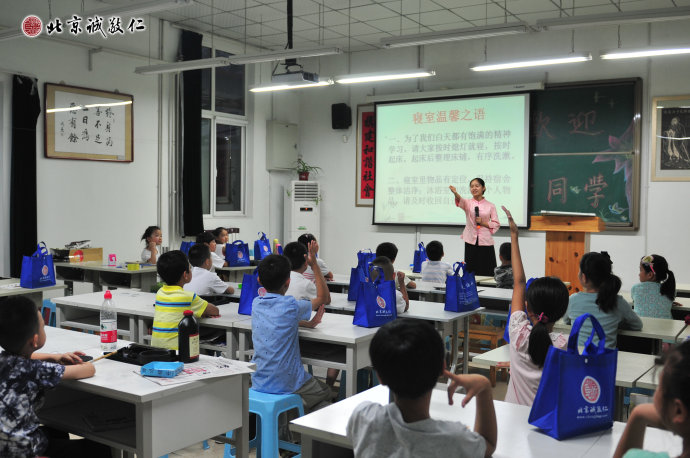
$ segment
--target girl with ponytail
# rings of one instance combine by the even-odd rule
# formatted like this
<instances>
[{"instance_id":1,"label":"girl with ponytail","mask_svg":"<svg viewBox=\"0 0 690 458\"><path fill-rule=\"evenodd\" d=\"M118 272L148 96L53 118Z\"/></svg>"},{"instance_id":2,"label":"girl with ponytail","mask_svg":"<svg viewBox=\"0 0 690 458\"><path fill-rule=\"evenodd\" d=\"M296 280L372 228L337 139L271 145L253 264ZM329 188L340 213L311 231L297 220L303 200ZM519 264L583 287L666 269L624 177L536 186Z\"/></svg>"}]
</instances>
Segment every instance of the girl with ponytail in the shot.
<instances>
[{"instance_id":1,"label":"girl with ponytail","mask_svg":"<svg viewBox=\"0 0 690 458\"><path fill-rule=\"evenodd\" d=\"M672 319L671 309L676 293L676 286L675 277L672 271L670 271L666 259L659 255L653 254L642 257L639 267L639 277L640 283L634 285L631 290L631 294L633 301L634 310L639 316Z\"/></svg>"},{"instance_id":2,"label":"girl with ponytail","mask_svg":"<svg viewBox=\"0 0 690 458\"><path fill-rule=\"evenodd\" d=\"M642 330L642 323L638 315L634 313L630 305L619 294L621 283L621 279L612 273L612 262L607 252L591 252L584 255L580 262L579 280L584 290L571 296L564 321L567 325L585 313L590 313L598 320L606 334L606 348L616 348L617 342L617 329ZM579 345L583 345L591 332L591 324L588 320L581 328L579 340ZM595 335L594 343L599 342Z\"/></svg>"},{"instance_id":3,"label":"girl with ponytail","mask_svg":"<svg viewBox=\"0 0 690 458\"><path fill-rule=\"evenodd\" d=\"M562 349L566 347L568 338L560 333L553 333L554 324L564 315L568 305L568 291L563 282L557 278L546 277L530 280L529 287L526 286L526 279L522 263L518 240L518 229L509 211L502 207L508 218L511 234L511 253L514 283L508 330L510 339L509 349L510 353L511 375L505 400L513 403L532 406L541 378L544 363L550 345Z\"/></svg>"}]
</instances>

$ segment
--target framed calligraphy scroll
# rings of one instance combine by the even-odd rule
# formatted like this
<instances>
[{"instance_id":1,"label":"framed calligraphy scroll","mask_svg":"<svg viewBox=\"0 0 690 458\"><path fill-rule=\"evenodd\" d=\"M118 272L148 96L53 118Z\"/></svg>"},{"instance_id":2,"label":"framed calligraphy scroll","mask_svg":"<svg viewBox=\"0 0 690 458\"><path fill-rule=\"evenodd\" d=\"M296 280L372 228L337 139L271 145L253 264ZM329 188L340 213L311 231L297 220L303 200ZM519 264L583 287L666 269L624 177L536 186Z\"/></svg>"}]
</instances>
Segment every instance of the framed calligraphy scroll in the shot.
<instances>
[{"instance_id":1,"label":"framed calligraphy scroll","mask_svg":"<svg viewBox=\"0 0 690 458\"><path fill-rule=\"evenodd\" d=\"M359 207L373 206L374 198L375 154L375 107L372 105L358 105L357 110L357 137L356 196L355 205Z\"/></svg>"},{"instance_id":2,"label":"framed calligraphy scroll","mask_svg":"<svg viewBox=\"0 0 690 458\"><path fill-rule=\"evenodd\" d=\"M133 118L132 113L133 97L130 95L78 87L45 83L45 157L50 158L75 159L120 162L133 162Z\"/></svg>"},{"instance_id":3,"label":"framed calligraphy scroll","mask_svg":"<svg viewBox=\"0 0 690 458\"><path fill-rule=\"evenodd\" d=\"M640 127L642 90L640 78L562 84L547 86L544 91L534 93L531 128L533 151L530 186L530 214L538 214L543 210L582 213L594 213L606 223L607 229L634 230L639 224Z\"/></svg>"},{"instance_id":4,"label":"framed calligraphy scroll","mask_svg":"<svg viewBox=\"0 0 690 458\"><path fill-rule=\"evenodd\" d=\"M651 165L652 181L690 181L690 94L681 96L659 97L653 98L652 109L652 134L654 138L652 145L652 160Z\"/></svg>"}]
</instances>

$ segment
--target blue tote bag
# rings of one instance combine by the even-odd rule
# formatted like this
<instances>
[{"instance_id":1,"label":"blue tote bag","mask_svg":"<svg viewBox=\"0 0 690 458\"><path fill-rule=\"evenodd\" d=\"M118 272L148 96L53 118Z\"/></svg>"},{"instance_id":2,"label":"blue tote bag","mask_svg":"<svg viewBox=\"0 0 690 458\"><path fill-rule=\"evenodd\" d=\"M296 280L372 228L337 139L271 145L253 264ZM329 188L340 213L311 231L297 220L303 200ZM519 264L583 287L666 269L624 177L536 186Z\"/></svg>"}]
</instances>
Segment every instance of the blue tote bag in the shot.
<instances>
[{"instance_id":1,"label":"blue tote bag","mask_svg":"<svg viewBox=\"0 0 690 458\"><path fill-rule=\"evenodd\" d=\"M420 273L421 269L422 263L428 259L424 245L421 241L418 245L418 249L414 251L413 270L411 270L415 273Z\"/></svg>"},{"instance_id":2,"label":"blue tote bag","mask_svg":"<svg viewBox=\"0 0 690 458\"><path fill-rule=\"evenodd\" d=\"M248 245L241 240L237 240L233 242L226 244L226 260L230 267L249 266L250 262Z\"/></svg>"},{"instance_id":3,"label":"blue tote bag","mask_svg":"<svg viewBox=\"0 0 690 458\"><path fill-rule=\"evenodd\" d=\"M467 272L465 268L465 263L457 261L454 265L454 274L446 277L446 293L444 310L452 312L466 312L474 310L480 307L475 277L474 273ZM459 276L460 269L462 269L463 275Z\"/></svg>"},{"instance_id":4,"label":"blue tote bag","mask_svg":"<svg viewBox=\"0 0 690 458\"><path fill-rule=\"evenodd\" d=\"M380 267L374 267L379 273L375 281L363 282L360 283L354 315L353 324L359 326L369 328L382 326L384 324L397 318L395 287L395 282L383 280L384 276L383 271Z\"/></svg>"},{"instance_id":5,"label":"blue tote bag","mask_svg":"<svg viewBox=\"0 0 690 458\"><path fill-rule=\"evenodd\" d=\"M370 251L372 250L360 250L357 254L358 262L357 267L351 269L350 282L348 288L348 301L353 301L357 300L359 289L359 283L367 281L370 264L375 258L375 254Z\"/></svg>"},{"instance_id":6,"label":"blue tote bag","mask_svg":"<svg viewBox=\"0 0 690 458\"><path fill-rule=\"evenodd\" d=\"M37 288L56 285L56 281L52 255L48 253L45 243L42 242L37 245L37 250L30 256L23 256L20 280L20 286L24 288Z\"/></svg>"},{"instance_id":7,"label":"blue tote bag","mask_svg":"<svg viewBox=\"0 0 690 458\"><path fill-rule=\"evenodd\" d=\"M238 310L238 314L251 315L253 300L258 296L264 296L266 293L266 289L259 284L257 271L256 268L252 274L244 274L243 277L241 292Z\"/></svg>"},{"instance_id":8,"label":"blue tote bag","mask_svg":"<svg viewBox=\"0 0 690 458\"><path fill-rule=\"evenodd\" d=\"M254 242L254 259L258 261L263 260L264 258L272 253L269 239L267 238L265 233L259 231L260 238Z\"/></svg>"},{"instance_id":9,"label":"blue tote bag","mask_svg":"<svg viewBox=\"0 0 690 458\"><path fill-rule=\"evenodd\" d=\"M615 382L617 366L617 349L605 349L605 333L596 318L589 314L585 314L574 320L566 351L550 346L545 362L540 383L528 420L530 424L539 428L548 435L558 440L611 428L613 423ZM578 337L582 324L588 319L592 320L592 330L581 355L578 350ZM594 345L593 341L595 334L599 339L598 345Z\"/></svg>"},{"instance_id":10,"label":"blue tote bag","mask_svg":"<svg viewBox=\"0 0 690 458\"><path fill-rule=\"evenodd\" d=\"M184 254L188 256L190 248L195 244L195 242L185 241L184 240L181 244L180 249Z\"/></svg>"}]
</instances>

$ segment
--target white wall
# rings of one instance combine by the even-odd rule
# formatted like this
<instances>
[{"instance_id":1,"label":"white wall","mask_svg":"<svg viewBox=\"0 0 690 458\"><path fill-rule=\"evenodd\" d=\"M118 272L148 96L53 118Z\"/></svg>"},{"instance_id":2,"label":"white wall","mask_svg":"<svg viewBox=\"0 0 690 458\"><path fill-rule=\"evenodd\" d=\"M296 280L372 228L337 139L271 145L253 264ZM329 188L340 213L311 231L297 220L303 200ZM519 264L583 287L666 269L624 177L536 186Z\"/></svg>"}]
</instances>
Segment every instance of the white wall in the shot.
<instances>
[{"instance_id":1,"label":"white wall","mask_svg":"<svg viewBox=\"0 0 690 458\"><path fill-rule=\"evenodd\" d=\"M657 253L666 256L679 282L690 282L690 245L684 237L690 224L690 207L684 197L690 193L690 182L650 182L650 103L653 96L687 94L690 90L687 77L690 72L690 59L678 57L651 60L645 59L623 62L604 62L597 58L599 50L617 47L617 27L578 30L575 35L575 51L592 51L593 62L550 68L547 74L542 70L519 70L479 74L468 70L468 64L485 60L483 40L428 46L423 49L422 66L436 69L438 75L419 84L422 90L455 89L540 81L552 83L618 78L641 77L643 81L643 102L640 196L640 229L633 232L610 232L591 236L591 250L608 250L614 261L614 270L622 278L625 290L637 281L638 259L646 253ZM400 250L397 266L402 268L411 263L416 240L415 227L375 226L371 224L372 208L355 208L355 125L347 132L332 130L330 126L330 103L346 102L351 106L355 117L357 105L364 103L367 95L407 93L418 90L416 81L346 88L338 87L302 91L300 116L301 138L305 159L325 169L319 177L323 189L322 256L336 272L345 273L355 262L355 251L362 248L374 248L382 241L394 241ZM570 50L572 33L567 32L545 32L488 40L488 60L512 59L520 56L547 56L567 54ZM400 49L353 53L349 66L344 57L324 58L321 62L321 74L330 75L415 67L418 59L416 47ZM676 21L651 25L633 25L620 27L623 47L640 47L648 44L681 44L690 40L690 21ZM545 233L522 231L521 242L528 276L544 275ZM463 259L463 250L460 229L425 227L421 229L421 240L439 239L443 244L448 261ZM505 227L495 237L496 245L510 239ZM343 133L350 137L343 143Z\"/></svg>"}]
</instances>

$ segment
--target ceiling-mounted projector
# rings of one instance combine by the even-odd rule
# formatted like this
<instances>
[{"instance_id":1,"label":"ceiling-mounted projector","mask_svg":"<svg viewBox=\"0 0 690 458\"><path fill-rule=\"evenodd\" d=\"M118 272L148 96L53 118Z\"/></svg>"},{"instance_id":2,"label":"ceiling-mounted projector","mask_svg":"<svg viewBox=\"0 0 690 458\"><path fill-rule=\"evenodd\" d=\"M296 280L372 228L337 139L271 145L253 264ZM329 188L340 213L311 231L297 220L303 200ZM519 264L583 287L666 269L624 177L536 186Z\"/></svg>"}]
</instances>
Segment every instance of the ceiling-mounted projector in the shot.
<instances>
[{"instance_id":1,"label":"ceiling-mounted projector","mask_svg":"<svg viewBox=\"0 0 690 458\"><path fill-rule=\"evenodd\" d=\"M319 83L319 78L318 74L310 72L302 71L301 70L296 72L291 72L280 74L276 74L272 76L271 81L274 83Z\"/></svg>"}]
</instances>

